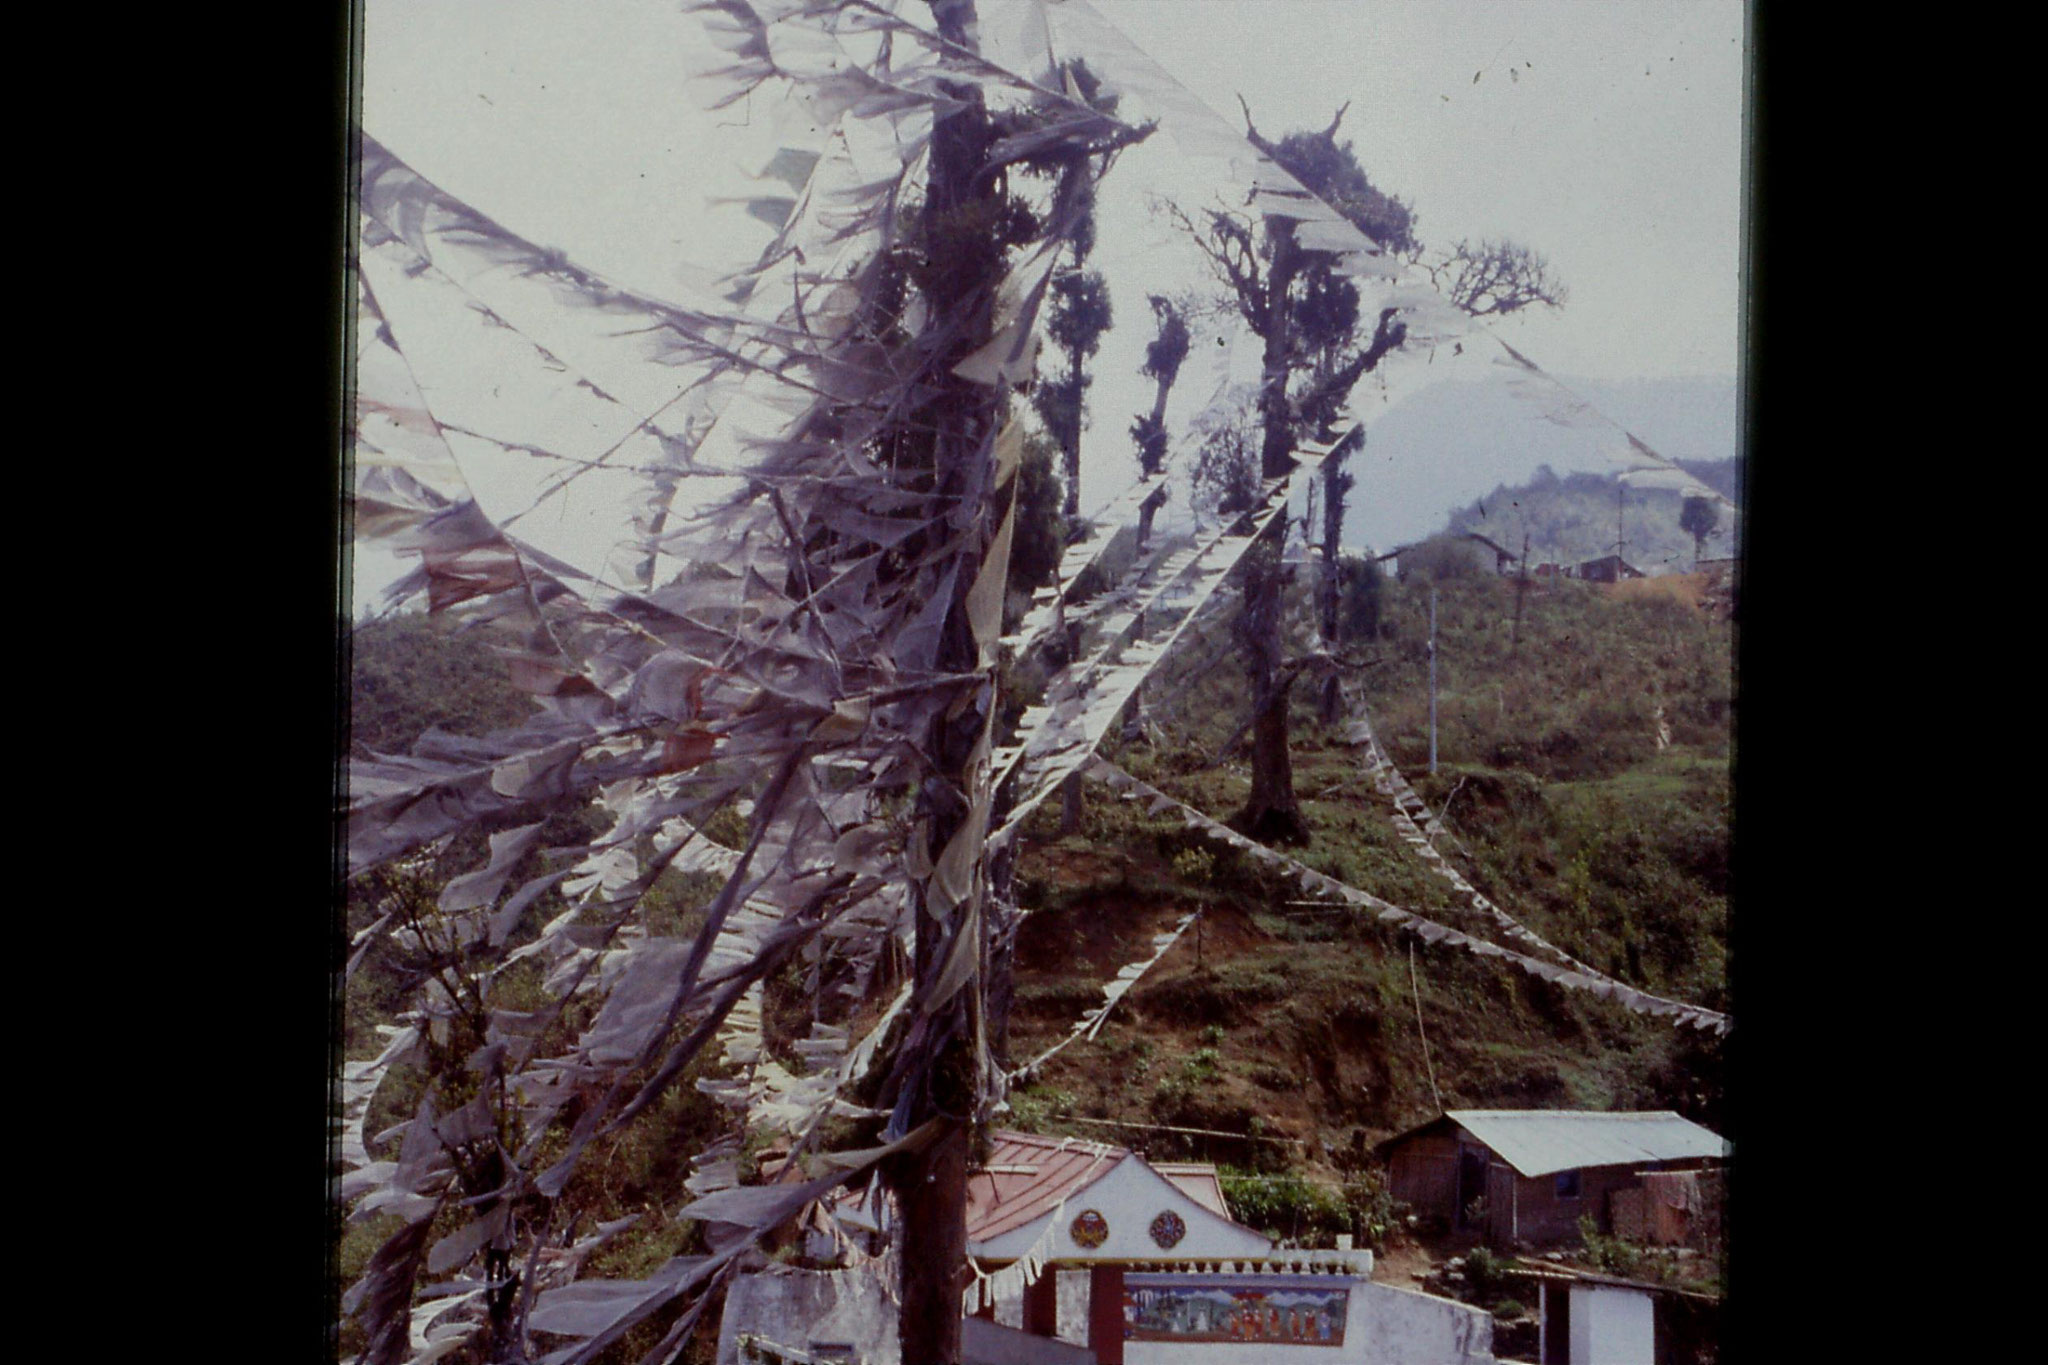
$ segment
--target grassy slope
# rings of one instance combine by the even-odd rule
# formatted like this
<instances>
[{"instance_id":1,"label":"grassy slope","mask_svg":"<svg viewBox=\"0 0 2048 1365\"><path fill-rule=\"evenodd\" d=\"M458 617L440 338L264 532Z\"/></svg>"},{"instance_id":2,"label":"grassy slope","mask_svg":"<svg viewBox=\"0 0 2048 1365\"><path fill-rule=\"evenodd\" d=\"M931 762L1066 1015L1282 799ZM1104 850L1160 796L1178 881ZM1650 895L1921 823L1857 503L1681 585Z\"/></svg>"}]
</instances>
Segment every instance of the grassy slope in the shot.
<instances>
[{"instance_id":1,"label":"grassy slope","mask_svg":"<svg viewBox=\"0 0 2048 1365\"><path fill-rule=\"evenodd\" d=\"M1121 965L1149 955L1149 936L1195 906L1208 907L1199 941L1191 933L1125 1000L1096 1040L1072 1045L1014 1100L1014 1123L1332 1182L1362 1166L1369 1143L1448 1106L1668 1106L1714 1121L1721 1085L1715 1044L1452 949L1413 947L1375 920L1285 902L1302 896L1240 856L1091 789L1081 834L1060 839L1052 810L1039 817L1019 877L1026 906L1009 1053L1021 1061L1062 1036ZM1669 599L1621 599L1576 582L1526 599L1519 647L1509 648L1512 589L1492 579L1439 586L1442 773L1426 777L1426 588L1390 583L1367 692L1383 742L1435 808L1447 797L1465 874L1499 903L1572 952L1648 988L1718 1006L1725 976L1728 626ZM504 687L485 641L412 618L369 629L357 638L357 738L392 749L423 719L466 734L515 721L529 705ZM1484 930L1398 839L1355 754L1312 723L1304 700L1297 717L1296 776L1316 837L1298 856L1313 867L1462 929ZM593 1274L635 1275L693 1244L694 1227L664 1218L685 1197L683 1156L719 1123L709 1104L685 1085L656 1121L585 1163L569 1201L585 1220L647 1214L592 1263ZM1134 771L1215 815L1228 816L1249 785L1242 756L1212 768L1207 760L1240 719L1244 682L1227 659L1174 695L1179 679L1161 679L1151 739L1115 756ZM367 1055L411 972L383 953L367 963L348 993L349 1056ZM1260 1134L1246 1142L1092 1126L1084 1116ZM381 1099L373 1133L417 1104L420 1077L400 1076ZM352 1279L384 1229L358 1224L343 1245L344 1279ZM670 888L671 931L687 932L706 886ZM351 897L351 929L366 923L395 885L387 878ZM552 894L539 900L515 939L560 910ZM1660 753L1653 737L1660 702L1676 743Z\"/></svg>"},{"instance_id":2,"label":"grassy slope","mask_svg":"<svg viewBox=\"0 0 2048 1365\"><path fill-rule=\"evenodd\" d=\"M1049 816L1022 865L1027 905L1010 1051L1021 1059L1056 1039L1121 964L1146 957L1148 936L1198 904L1210 906L1200 957L1190 935L1137 987L1095 1040L1069 1046L1016 1101L1016 1119L1028 1126L1129 1140L1158 1155L1187 1154L1329 1179L1358 1166L1368 1145L1445 1107L1674 1107L1714 1123L1720 1098L1717 1044L1455 949L1413 944L1370 918L1285 904L1302 897L1242 858L1094 788L1081 834L1060 840ZM1624 598L1578 582L1529 593L1515 646L1513 588L1490 577L1439 584L1440 775L1427 777L1426 586L1390 584L1368 697L1383 743L1434 808L1449 796L1454 862L1496 902L1575 955L1645 988L1715 1006L1725 1006L1729 626L1670 598ZM1484 928L1399 840L1355 754L1314 724L1305 705L1296 710L1296 783L1315 832L1299 860L1396 903L1476 933ZM1228 817L1249 787L1243 758L1205 766L1236 721L1244 685L1227 664L1202 677L1120 762L1213 816ZM1242 1142L1075 1124L1075 1117L1130 1119L1292 1138ZM1656 745L1660 705L1673 743Z\"/></svg>"}]
</instances>

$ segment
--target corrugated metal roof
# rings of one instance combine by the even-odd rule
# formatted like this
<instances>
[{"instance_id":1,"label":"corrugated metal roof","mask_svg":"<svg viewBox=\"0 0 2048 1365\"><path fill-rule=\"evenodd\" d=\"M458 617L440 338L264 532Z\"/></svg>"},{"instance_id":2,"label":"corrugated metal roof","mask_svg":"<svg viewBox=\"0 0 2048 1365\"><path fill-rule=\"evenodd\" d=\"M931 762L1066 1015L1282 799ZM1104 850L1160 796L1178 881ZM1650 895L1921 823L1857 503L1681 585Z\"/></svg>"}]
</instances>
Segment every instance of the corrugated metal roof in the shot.
<instances>
[{"instance_id":1,"label":"corrugated metal roof","mask_svg":"<svg viewBox=\"0 0 2048 1365\"><path fill-rule=\"evenodd\" d=\"M1193 1201L1226 1219L1235 1221L1224 1198L1216 1166L1206 1163L1180 1163L1150 1162L1152 1168Z\"/></svg>"},{"instance_id":2,"label":"corrugated metal roof","mask_svg":"<svg viewBox=\"0 0 2048 1365\"><path fill-rule=\"evenodd\" d=\"M984 1242L1034 1220L1061 1201L1094 1183L1131 1154L1125 1149L1075 1138L1053 1138L1007 1131L991 1133L991 1151L985 1167L970 1173L967 1183L966 1231L970 1243Z\"/></svg>"},{"instance_id":3,"label":"corrugated metal roof","mask_svg":"<svg viewBox=\"0 0 2048 1365\"><path fill-rule=\"evenodd\" d=\"M1525 1177L1532 1177L1576 1168L1707 1157L1725 1157L1731 1149L1725 1139L1669 1110L1630 1112L1461 1110L1444 1113Z\"/></svg>"}]
</instances>

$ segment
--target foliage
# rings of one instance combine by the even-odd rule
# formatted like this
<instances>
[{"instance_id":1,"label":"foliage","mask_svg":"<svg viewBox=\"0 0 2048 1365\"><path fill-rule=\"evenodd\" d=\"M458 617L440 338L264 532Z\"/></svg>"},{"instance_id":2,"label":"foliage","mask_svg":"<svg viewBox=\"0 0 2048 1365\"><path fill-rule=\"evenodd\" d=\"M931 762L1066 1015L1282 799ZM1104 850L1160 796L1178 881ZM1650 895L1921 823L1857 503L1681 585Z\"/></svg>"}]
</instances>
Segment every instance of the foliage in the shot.
<instances>
[{"instance_id":1,"label":"foliage","mask_svg":"<svg viewBox=\"0 0 2048 1365\"><path fill-rule=\"evenodd\" d=\"M1341 636L1346 640L1369 641L1379 637L1382 590L1385 576L1369 557L1345 556L1340 561L1340 604Z\"/></svg>"},{"instance_id":2,"label":"foliage","mask_svg":"<svg viewBox=\"0 0 2048 1365\"><path fill-rule=\"evenodd\" d=\"M1680 529L1693 537L1695 544L1695 560L1702 554L1705 540L1719 527L1719 507L1713 500L1703 497L1686 497L1682 505L1679 522Z\"/></svg>"},{"instance_id":3,"label":"foliage","mask_svg":"<svg viewBox=\"0 0 2048 1365\"><path fill-rule=\"evenodd\" d=\"M1376 1172L1355 1175L1334 1186L1291 1172L1253 1172L1225 1166L1218 1173L1227 1203L1238 1221L1296 1245L1326 1244L1338 1234L1353 1236L1360 1247L1378 1248L1399 1221L1401 1206L1388 1195L1382 1177Z\"/></svg>"},{"instance_id":4,"label":"foliage","mask_svg":"<svg viewBox=\"0 0 2048 1365\"><path fill-rule=\"evenodd\" d=\"M472 737L518 724L532 712L532 699L508 684L503 656L491 647L511 643L506 634L488 627L467 629L453 616L406 613L355 625L351 639L351 741L385 753L403 749L431 727Z\"/></svg>"},{"instance_id":5,"label":"foliage","mask_svg":"<svg viewBox=\"0 0 2048 1365\"><path fill-rule=\"evenodd\" d=\"M1141 473L1154 476L1162 470L1169 445L1163 418L1167 398L1192 343L1185 319L1187 305L1157 294L1148 297L1159 330L1148 346L1140 373L1155 382L1155 398L1152 412L1137 414L1130 431L1137 448Z\"/></svg>"},{"instance_id":6,"label":"foliage","mask_svg":"<svg viewBox=\"0 0 2048 1365\"><path fill-rule=\"evenodd\" d=\"M1419 576L1426 581L1442 582L1477 578L1491 570L1494 554L1482 545L1458 534L1441 534L1403 550L1398 557L1399 576L1404 583L1412 576Z\"/></svg>"},{"instance_id":7,"label":"foliage","mask_svg":"<svg viewBox=\"0 0 2048 1365\"><path fill-rule=\"evenodd\" d=\"M1270 214L1258 223L1228 207L1208 210L1201 225L1176 207L1169 210L1203 255L1227 302L1264 344L1256 477L1273 479L1287 473L1303 440L1335 441L1352 387L1408 339L1398 308L1383 306L1373 320L1362 317L1359 290L1330 253L1302 246L1294 219ZM1246 568L1241 635L1250 687L1253 781L1244 807L1232 818L1235 827L1272 842L1299 843L1308 833L1290 770L1290 711L1297 670L1283 657L1281 594L1286 575L1261 569L1255 558ZM1276 143L1259 135L1246 108L1247 138L1367 236L1398 253L1419 254L1411 207L1373 186L1349 144L1336 141L1343 107L1323 131L1290 133ZM1562 289L1529 273L1543 270L1540 256L1500 244L1486 244L1493 254L1454 302L1474 313L1562 300ZM1219 447L1205 450L1208 480L1221 510L1229 512L1244 483L1242 444L1223 436ZM1341 541L1343 484L1334 473L1326 490L1326 553L1333 561ZM1325 576L1319 620L1327 637L1338 629L1334 579ZM1321 715L1335 719L1340 692L1332 681L1322 688Z\"/></svg>"},{"instance_id":8,"label":"foliage","mask_svg":"<svg viewBox=\"0 0 2048 1365\"><path fill-rule=\"evenodd\" d=\"M1083 364L1098 351L1102 335L1113 325L1113 309L1105 276L1086 266L1095 241L1093 176L1088 171L1086 156L1070 154L1047 166L1072 182L1078 212L1066 240L1072 263L1051 277L1045 331L1049 340L1067 359L1063 371L1040 377L1033 387L1030 400L1061 453L1065 487L1063 514L1070 519L1078 514L1080 436L1086 425L1086 392L1092 381ZM1090 105L1104 113L1114 113L1118 98L1103 95L1101 82L1082 59L1074 59L1063 66Z\"/></svg>"},{"instance_id":9,"label":"foliage","mask_svg":"<svg viewBox=\"0 0 2048 1365\"><path fill-rule=\"evenodd\" d=\"M1171 862L1172 871L1177 879L1194 886L1205 886L1211 883L1215 874L1216 862L1214 854L1205 848L1191 846L1174 855Z\"/></svg>"},{"instance_id":10,"label":"foliage","mask_svg":"<svg viewBox=\"0 0 2048 1365\"><path fill-rule=\"evenodd\" d=\"M1227 1204L1238 1221L1272 1236L1299 1244L1325 1240L1339 1232L1351 1232L1352 1212L1340 1191L1292 1174L1255 1173L1224 1167L1218 1174Z\"/></svg>"},{"instance_id":11,"label":"foliage","mask_svg":"<svg viewBox=\"0 0 2048 1365\"><path fill-rule=\"evenodd\" d=\"M1623 1277L1631 1277L1639 1273L1645 1255L1641 1248L1621 1237L1602 1234L1592 1216L1584 1216L1578 1221L1584 1256L1594 1268Z\"/></svg>"},{"instance_id":12,"label":"foliage","mask_svg":"<svg viewBox=\"0 0 2048 1365\"><path fill-rule=\"evenodd\" d=\"M1463 1268L1469 1290L1481 1300L1491 1297L1502 1285L1506 1258L1500 1257L1486 1247L1480 1245L1465 1255Z\"/></svg>"},{"instance_id":13,"label":"foliage","mask_svg":"<svg viewBox=\"0 0 2048 1365\"><path fill-rule=\"evenodd\" d=\"M1259 488L1258 433L1249 412L1240 412L1213 425L1205 434L1197 451L1193 475L1195 506L1226 517L1254 506Z\"/></svg>"},{"instance_id":14,"label":"foliage","mask_svg":"<svg viewBox=\"0 0 2048 1365\"><path fill-rule=\"evenodd\" d=\"M1016 518L1009 569L1009 591L1013 599L1028 600L1029 594L1051 582L1058 565L1062 544L1059 482L1053 465L1057 447L1044 437L1027 433L1016 496Z\"/></svg>"},{"instance_id":15,"label":"foliage","mask_svg":"<svg viewBox=\"0 0 2048 1365\"><path fill-rule=\"evenodd\" d=\"M1328 129L1319 132L1299 131L1283 136L1272 149L1277 162L1375 241L1394 252L1407 254L1416 248L1414 229L1417 221L1412 205L1375 187L1360 164L1351 141L1338 143L1333 136L1344 111L1340 110Z\"/></svg>"}]
</instances>

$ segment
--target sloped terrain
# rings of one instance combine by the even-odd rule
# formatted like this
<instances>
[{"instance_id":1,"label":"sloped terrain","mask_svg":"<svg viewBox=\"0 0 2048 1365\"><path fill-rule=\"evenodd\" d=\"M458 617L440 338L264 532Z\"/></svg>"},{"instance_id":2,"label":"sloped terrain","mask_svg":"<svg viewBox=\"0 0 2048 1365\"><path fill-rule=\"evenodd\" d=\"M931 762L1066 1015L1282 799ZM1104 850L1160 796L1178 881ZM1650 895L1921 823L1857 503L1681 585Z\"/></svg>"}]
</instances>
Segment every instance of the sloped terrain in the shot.
<instances>
[{"instance_id":1,"label":"sloped terrain","mask_svg":"<svg viewBox=\"0 0 2048 1365\"><path fill-rule=\"evenodd\" d=\"M1719 1040L1386 926L1365 912L1317 902L1258 862L1091 785L1081 829L1062 838L1054 814L1038 816L1020 890L1034 912L1021 931L1010 1053L1022 1060L1057 1042L1123 964L1149 957L1151 936L1196 908L1205 915L1116 1007L1097 1037L1064 1048L1013 1101L1020 1125L1121 1140L1160 1156L1205 1156L1248 1171L1297 1173L1329 1186L1362 1169L1371 1144L1446 1107L1669 1107L1715 1125L1722 1091ZM1439 845L1469 881L1537 934L1630 985L1711 1008L1726 1009L1730 679L1728 622L1677 600L1623 596L1579 582L1528 591L1517 628L1514 584L1489 578L1438 583L1440 772L1427 775L1427 584L1384 583L1380 630L1362 690L1383 744L1451 832ZM1469 934L1499 937L1403 840L1357 749L1315 722L1304 695L1297 703L1295 777L1314 838L1291 855L1313 869ZM1226 661L1147 717L1147 737L1113 755L1127 770L1216 818L1228 818L1249 789L1243 754L1216 755L1240 718L1244 684ZM1170 1128L1247 1134L1227 1139Z\"/></svg>"},{"instance_id":2,"label":"sloped terrain","mask_svg":"<svg viewBox=\"0 0 2048 1365\"><path fill-rule=\"evenodd\" d=\"M1012 1094L1012 1125L1126 1143L1156 1156L1217 1160L1239 1215L1282 1236L1316 1240L1343 1229L1396 1251L1400 1219L1371 1176L1370 1145L1449 1106L1671 1107L1716 1126L1722 1090L1719 1040L1393 928L1366 912L1317 900L1261 862L1089 783L1077 831L1062 835L1057 801L1032 818L1017 880L1024 906L1006 1053L1014 1067L1062 1040L1123 966L1151 957L1154 937L1197 909L1203 916L1111 1012L1095 1038L1072 1041ZM1533 931L1596 968L1645 991L1726 1009L1730 625L1718 612L1665 596L1630 596L1575 582L1526 591L1490 576L1437 583L1440 772L1427 775L1427 583L1384 581L1358 687L1384 749L1448 826L1441 848L1468 880ZM1465 903L1404 840L1344 726L1319 726L1308 683L1297 689L1295 772L1313 842L1288 854L1309 867L1445 925L1498 942L1499 929ZM358 740L394 748L429 722L465 734L508 722L527 704L504 686L490 636L414 617L361 630L356 643ZM628 1278L699 1245L699 1225L677 1221L689 1156L728 1122L688 1084L646 1125L585 1161L565 1206L586 1227L637 1214L591 1257L591 1272ZM1216 818L1231 816L1248 791L1247 755L1226 745L1243 720L1246 688L1218 626L1147 687L1143 734L1109 752L1123 769ZM347 993L345 1053L364 1058L422 966L387 947L363 961ZM397 904L429 908L446 873L478 852L458 848L352 887L350 932ZM768 983L769 1047L801 1033L811 1007L803 967ZM672 932L688 932L714 885L699 873L664 883L653 913ZM382 1092L368 1131L401 1121L419 1101L421 1078L405 1071ZM387 1228L355 1224L341 1247L341 1278L352 1281ZM515 939L562 908L548 895L526 910ZM454 1071L470 1039L443 1043Z\"/></svg>"}]
</instances>

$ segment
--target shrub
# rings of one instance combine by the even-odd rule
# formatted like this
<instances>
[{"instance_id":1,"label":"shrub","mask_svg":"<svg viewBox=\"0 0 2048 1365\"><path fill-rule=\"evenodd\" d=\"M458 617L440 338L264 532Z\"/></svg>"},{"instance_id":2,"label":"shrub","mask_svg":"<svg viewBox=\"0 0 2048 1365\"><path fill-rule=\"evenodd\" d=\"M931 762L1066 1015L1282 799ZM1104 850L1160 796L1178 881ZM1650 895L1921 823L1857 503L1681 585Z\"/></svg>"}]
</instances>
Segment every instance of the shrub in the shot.
<instances>
[{"instance_id":1,"label":"shrub","mask_svg":"<svg viewBox=\"0 0 2048 1365\"><path fill-rule=\"evenodd\" d=\"M1623 1277L1635 1275L1642 1265L1643 1251L1622 1238L1599 1233L1596 1222L1589 1216L1581 1218L1579 1224L1585 1257L1594 1267Z\"/></svg>"},{"instance_id":2,"label":"shrub","mask_svg":"<svg viewBox=\"0 0 2048 1365\"><path fill-rule=\"evenodd\" d=\"M1239 1222L1263 1230L1268 1236L1293 1240L1322 1240L1352 1229L1351 1211L1340 1192L1292 1174L1256 1175L1225 1167L1219 1174L1226 1200Z\"/></svg>"},{"instance_id":3,"label":"shrub","mask_svg":"<svg viewBox=\"0 0 2048 1365\"><path fill-rule=\"evenodd\" d=\"M1219 1173L1225 1197L1238 1220L1272 1235L1297 1241L1330 1240L1339 1234L1350 1234L1366 1247L1380 1248L1391 1231L1400 1224L1405 1208L1390 1196L1379 1173L1370 1172L1350 1177L1337 1187L1316 1183L1292 1173L1254 1174L1226 1167Z\"/></svg>"}]
</instances>

